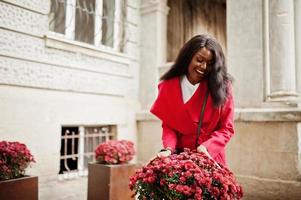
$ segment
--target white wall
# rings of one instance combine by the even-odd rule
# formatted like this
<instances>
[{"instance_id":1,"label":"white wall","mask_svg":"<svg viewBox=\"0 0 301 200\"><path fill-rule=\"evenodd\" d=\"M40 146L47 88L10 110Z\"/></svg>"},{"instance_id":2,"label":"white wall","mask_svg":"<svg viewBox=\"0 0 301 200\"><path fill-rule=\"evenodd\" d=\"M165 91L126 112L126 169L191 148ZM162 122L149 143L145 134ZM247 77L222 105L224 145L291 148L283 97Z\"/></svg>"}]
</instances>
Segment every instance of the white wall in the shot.
<instances>
[{"instance_id":1,"label":"white wall","mask_svg":"<svg viewBox=\"0 0 301 200\"><path fill-rule=\"evenodd\" d=\"M139 82L139 4L140 0L129 0L127 6L127 26L126 30L127 40L124 53L117 53L107 50L94 48L88 45L56 38L48 32L48 14L50 7L50 1L39 1L12 0L0 2L0 133L0 140L21 141L27 145L37 161L27 173L39 175L40 199L86 199L86 181L80 178L76 184L81 190L73 190L74 183L69 181L63 182L58 182L58 174L60 162L60 141L62 125L100 125L113 124L117 125L118 138L129 139L136 142L136 121L135 112L141 107L138 100Z\"/></svg>"},{"instance_id":2,"label":"white wall","mask_svg":"<svg viewBox=\"0 0 301 200\"><path fill-rule=\"evenodd\" d=\"M0 106L1 113L0 118L1 124L0 131L1 139L8 140L16 140L24 142L31 150L37 161L33 166L32 170L34 174L44 176L57 174L59 167L61 125L82 125L109 124L126 125L127 110L124 98L116 96L107 96L56 91L38 89L7 86L2 85L0 88L1 93ZM127 132L127 135L135 134Z\"/></svg>"}]
</instances>

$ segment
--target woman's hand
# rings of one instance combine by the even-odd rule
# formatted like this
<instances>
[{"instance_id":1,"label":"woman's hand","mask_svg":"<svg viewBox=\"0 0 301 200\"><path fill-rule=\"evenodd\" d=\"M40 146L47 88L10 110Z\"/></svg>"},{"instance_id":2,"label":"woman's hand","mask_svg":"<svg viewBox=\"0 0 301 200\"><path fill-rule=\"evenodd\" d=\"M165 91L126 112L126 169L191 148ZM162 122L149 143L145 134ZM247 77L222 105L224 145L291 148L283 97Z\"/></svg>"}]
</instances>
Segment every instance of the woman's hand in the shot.
<instances>
[{"instance_id":1,"label":"woman's hand","mask_svg":"<svg viewBox=\"0 0 301 200\"><path fill-rule=\"evenodd\" d=\"M197 150L199 153L203 153L209 157L211 159L213 159L207 150L207 148L205 146L201 145L199 145L197 149Z\"/></svg>"},{"instance_id":2,"label":"woman's hand","mask_svg":"<svg viewBox=\"0 0 301 200\"><path fill-rule=\"evenodd\" d=\"M171 151L170 149L165 149L161 150L158 154L157 152L157 156L161 158L162 157L166 157L170 156L172 152Z\"/></svg>"},{"instance_id":3,"label":"woman's hand","mask_svg":"<svg viewBox=\"0 0 301 200\"><path fill-rule=\"evenodd\" d=\"M197 149L198 152L203 153L209 157L215 164L215 166L216 164L218 168L221 168L219 164L213 159L207 150L207 148L203 145L199 145Z\"/></svg>"},{"instance_id":4,"label":"woman's hand","mask_svg":"<svg viewBox=\"0 0 301 200\"><path fill-rule=\"evenodd\" d=\"M160 158L165 157L167 157L171 155L172 153L172 152L171 148L166 148L161 150L160 151L160 152L155 155L157 156L155 156L150 159L149 160L146 164L147 165L152 161L158 157Z\"/></svg>"}]
</instances>

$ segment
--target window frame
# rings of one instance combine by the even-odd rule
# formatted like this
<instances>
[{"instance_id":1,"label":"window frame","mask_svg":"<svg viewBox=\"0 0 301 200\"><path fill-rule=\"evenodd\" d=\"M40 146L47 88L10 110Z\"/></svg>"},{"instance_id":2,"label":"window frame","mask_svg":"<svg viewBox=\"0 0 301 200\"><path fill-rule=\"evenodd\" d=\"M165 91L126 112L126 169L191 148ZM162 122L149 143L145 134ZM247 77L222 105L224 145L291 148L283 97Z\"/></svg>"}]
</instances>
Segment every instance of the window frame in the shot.
<instances>
[{"instance_id":1,"label":"window frame","mask_svg":"<svg viewBox=\"0 0 301 200\"><path fill-rule=\"evenodd\" d=\"M77 42L95 47L112 51L122 53L119 45L122 40L121 32L125 30L125 27L121 27L119 24L122 20L121 2L123 0L115 0L114 20L113 31L113 47L105 45L101 43L102 37L102 24L103 4L103 0L95 0L95 8L94 31L94 44L85 43L80 41L76 41ZM76 0L66 0L65 23L68 22L68 25L65 30L65 34L58 33L54 31L49 31L51 35L68 40L75 41L75 30L76 10Z\"/></svg>"}]
</instances>

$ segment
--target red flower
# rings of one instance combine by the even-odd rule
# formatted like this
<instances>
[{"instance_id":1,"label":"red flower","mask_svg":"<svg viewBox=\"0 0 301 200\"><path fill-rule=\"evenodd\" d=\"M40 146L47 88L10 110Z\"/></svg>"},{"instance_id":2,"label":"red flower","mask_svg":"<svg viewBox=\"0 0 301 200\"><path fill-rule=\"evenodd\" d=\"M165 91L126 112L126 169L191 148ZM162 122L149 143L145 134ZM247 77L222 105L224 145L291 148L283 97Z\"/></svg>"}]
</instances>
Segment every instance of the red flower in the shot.
<instances>
[{"instance_id":1,"label":"red flower","mask_svg":"<svg viewBox=\"0 0 301 200\"><path fill-rule=\"evenodd\" d=\"M173 154L166 158L161 158L157 157L141 169L137 170L135 174L130 179L129 185L131 190L135 190L135 194L137 194L139 199L165 199L169 200L174 199L194 199L198 200L215 199L226 199L237 200L242 198L243 194L241 186L237 184L232 172L228 169L222 166L221 168L215 165L215 163L202 153L200 153L186 149L185 151L179 154Z\"/></svg>"},{"instance_id":2,"label":"red flower","mask_svg":"<svg viewBox=\"0 0 301 200\"><path fill-rule=\"evenodd\" d=\"M100 163L107 164L119 164L126 163L131 160L132 160L135 154L134 145L134 143L130 141L124 140L110 140L108 141L100 144L95 150L95 156L96 160Z\"/></svg>"},{"instance_id":3,"label":"red flower","mask_svg":"<svg viewBox=\"0 0 301 200\"><path fill-rule=\"evenodd\" d=\"M35 162L35 161L29 150L27 149L26 145L18 142L16 142L0 141L0 180L3 180L16 178L24 176L25 172L25 170L29 165L31 162Z\"/></svg>"}]
</instances>

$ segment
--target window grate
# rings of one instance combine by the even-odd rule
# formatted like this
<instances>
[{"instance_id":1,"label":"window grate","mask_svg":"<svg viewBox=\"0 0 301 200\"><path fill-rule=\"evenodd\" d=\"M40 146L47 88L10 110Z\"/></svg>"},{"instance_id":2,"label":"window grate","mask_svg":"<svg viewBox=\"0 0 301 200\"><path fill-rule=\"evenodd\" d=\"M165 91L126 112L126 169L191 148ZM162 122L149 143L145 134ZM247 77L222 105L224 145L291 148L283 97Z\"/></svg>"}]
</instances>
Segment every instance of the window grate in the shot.
<instances>
[{"instance_id":1,"label":"window grate","mask_svg":"<svg viewBox=\"0 0 301 200\"><path fill-rule=\"evenodd\" d=\"M84 142L84 167L87 168L89 162L95 162L95 158L94 153L95 148L101 143L110 140L115 139L116 135L116 130L111 126L105 126L101 127L85 127Z\"/></svg>"},{"instance_id":2,"label":"window grate","mask_svg":"<svg viewBox=\"0 0 301 200\"><path fill-rule=\"evenodd\" d=\"M78 157L79 159L78 152L79 132L79 131L78 127L62 127L61 146L61 150L60 169L59 174L61 174L66 171L72 171L77 169L78 167Z\"/></svg>"},{"instance_id":3,"label":"window grate","mask_svg":"<svg viewBox=\"0 0 301 200\"><path fill-rule=\"evenodd\" d=\"M77 176L83 176L87 175L88 162L95 162L95 155L94 151L97 146L101 143L110 140L116 139L117 133L116 129L116 125L101 125L97 126L62 126L61 144L60 167L59 174L63 176L63 179L76 177Z\"/></svg>"}]
</instances>

